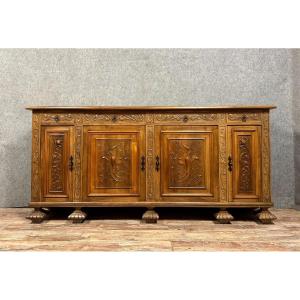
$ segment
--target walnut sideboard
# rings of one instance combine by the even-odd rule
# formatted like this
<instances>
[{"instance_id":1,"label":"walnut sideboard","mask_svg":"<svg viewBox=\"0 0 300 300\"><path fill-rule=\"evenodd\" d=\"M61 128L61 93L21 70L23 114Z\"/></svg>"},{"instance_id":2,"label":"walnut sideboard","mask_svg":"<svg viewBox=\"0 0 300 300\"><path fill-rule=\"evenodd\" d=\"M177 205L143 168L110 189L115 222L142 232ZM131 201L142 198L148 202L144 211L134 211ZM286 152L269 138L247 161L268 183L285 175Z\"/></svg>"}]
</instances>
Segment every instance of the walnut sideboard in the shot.
<instances>
[{"instance_id":1,"label":"walnut sideboard","mask_svg":"<svg viewBox=\"0 0 300 300\"><path fill-rule=\"evenodd\" d=\"M32 185L30 206L35 210L27 217L36 223L42 222L47 216L48 209L52 207L73 207L74 211L68 218L74 222L82 222L86 217L83 207L120 206L146 207L142 219L146 222L156 222L159 217L154 208L161 207L214 207L219 209L215 216L216 220L222 223L228 223L234 218L227 209L235 207L255 208L258 212L258 219L263 223L271 223L276 217L267 210L272 206L270 187L270 164L269 111L275 106L243 106L197 107L106 107L99 106L84 107L27 107L32 113Z\"/></svg>"}]
</instances>

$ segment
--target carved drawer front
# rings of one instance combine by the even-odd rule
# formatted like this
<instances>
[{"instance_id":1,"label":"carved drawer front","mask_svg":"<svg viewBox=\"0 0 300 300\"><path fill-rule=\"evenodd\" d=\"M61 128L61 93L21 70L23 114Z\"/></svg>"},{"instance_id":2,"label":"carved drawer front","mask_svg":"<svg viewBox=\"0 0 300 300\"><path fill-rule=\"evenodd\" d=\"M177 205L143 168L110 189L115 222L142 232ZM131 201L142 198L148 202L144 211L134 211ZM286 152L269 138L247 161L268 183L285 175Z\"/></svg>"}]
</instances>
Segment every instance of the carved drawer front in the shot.
<instances>
[{"instance_id":1,"label":"carved drawer front","mask_svg":"<svg viewBox=\"0 0 300 300\"><path fill-rule=\"evenodd\" d=\"M160 191L158 197L168 201L180 201L188 198L190 201L199 201L199 196L203 200L212 201L217 200L218 180L218 150L217 133L218 131L216 126L156 126L156 152L155 156L156 164L156 174L158 185Z\"/></svg>"},{"instance_id":2,"label":"carved drawer front","mask_svg":"<svg viewBox=\"0 0 300 300\"><path fill-rule=\"evenodd\" d=\"M83 178L84 196L88 201L103 201L107 200L111 201L115 199L119 201L128 200L138 200L145 197L145 153L144 126L84 126L84 133L85 144L84 153L84 172L87 176Z\"/></svg>"},{"instance_id":3,"label":"carved drawer front","mask_svg":"<svg viewBox=\"0 0 300 300\"><path fill-rule=\"evenodd\" d=\"M171 124L169 123L185 124L201 122L202 123L211 122L215 122L218 118L218 114L216 113L205 112L199 113L187 113L181 112L183 113L158 113L154 114L154 119L155 123L162 123Z\"/></svg>"},{"instance_id":4,"label":"carved drawer front","mask_svg":"<svg viewBox=\"0 0 300 300\"><path fill-rule=\"evenodd\" d=\"M232 201L259 201L261 196L261 130L260 126L230 126L228 130L230 139L229 146L228 166L229 172L229 199Z\"/></svg>"},{"instance_id":5,"label":"carved drawer front","mask_svg":"<svg viewBox=\"0 0 300 300\"><path fill-rule=\"evenodd\" d=\"M231 124L238 123L243 123L248 124L255 123L260 123L261 121L261 113L259 112L252 112L254 113L246 112L244 112L239 113L228 113L227 115L227 119L228 123L233 123Z\"/></svg>"},{"instance_id":6,"label":"carved drawer front","mask_svg":"<svg viewBox=\"0 0 300 300\"><path fill-rule=\"evenodd\" d=\"M72 146L73 142L73 126L42 126L41 135L41 159L42 197L43 201L72 201L73 196L72 191L73 152Z\"/></svg>"}]
</instances>

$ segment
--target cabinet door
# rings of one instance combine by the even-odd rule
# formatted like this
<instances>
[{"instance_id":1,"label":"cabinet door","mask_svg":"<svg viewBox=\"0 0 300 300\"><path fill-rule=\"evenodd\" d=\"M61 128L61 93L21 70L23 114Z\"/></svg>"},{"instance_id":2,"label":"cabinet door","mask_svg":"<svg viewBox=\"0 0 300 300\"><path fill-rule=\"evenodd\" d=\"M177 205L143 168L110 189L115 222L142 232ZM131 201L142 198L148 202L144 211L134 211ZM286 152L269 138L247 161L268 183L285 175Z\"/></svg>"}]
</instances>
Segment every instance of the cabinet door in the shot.
<instances>
[{"instance_id":1,"label":"cabinet door","mask_svg":"<svg viewBox=\"0 0 300 300\"><path fill-rule=\"evenodd\" d=\"M218 159L217 126L158 126L156 129L156 152L155 156L156 164L156 185L159 189L156 194L157 199L169 201L216 201L218 192Z\"/></svg>"},{"instance_id":2,"label":"cabinet door","mask_svg":"<svg viewBox=\"0 0 300 300\"><path fill-rule=\"evenodd\" d=\"M261 192L261 130L260 126L229 126L229 155L228 159L229 167L229 197L230 201L242 201L251 202L260 200Z\"/></svg>"},{"instance_id":3,"label":"cabinet door","mask_svg":"<svg viewBox=\"0 0 300 300\"><path fill-rule=\"evenodd\" d=\"M69 126L42 126L41 143L41 172L42 184L41 188L43 201L72 201L73 196L72 189L73 149L73 127Z\"/></svg>"},{"instance_id":4,"label":"cabinet door","mask_svg":"<svg viewBox=\"0 0 300 300\"><path fill-rule=\"evenodd\" d=\"M133 201L144 199L145 195L145 151L144 126L84 126L84 172L87 176L83 178L84 194L87 201L110 201L114 200L119 201Z\"/></svg>"}]
</instances>

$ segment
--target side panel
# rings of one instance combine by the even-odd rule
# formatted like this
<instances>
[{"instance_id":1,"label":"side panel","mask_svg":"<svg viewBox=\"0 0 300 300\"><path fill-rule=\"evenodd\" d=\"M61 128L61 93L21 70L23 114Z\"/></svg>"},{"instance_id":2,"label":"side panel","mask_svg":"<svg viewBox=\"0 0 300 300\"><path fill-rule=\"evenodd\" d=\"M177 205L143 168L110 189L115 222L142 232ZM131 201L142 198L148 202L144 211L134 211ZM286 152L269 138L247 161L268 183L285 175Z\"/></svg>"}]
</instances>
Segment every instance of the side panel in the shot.
<instances>
[{"instance_id":1,"label":"side panel","mask_svg":"<svg viewBox=\"0 0 300 300\"><path fill-rule=\"evenodd\" d=\"M229 167L229 197L230 201L261 201L261 126L228 126L229 134L229 163L232 167Z\"/></svg>"},{"instance_id":2,"label":"side panel","mask_svg":"<svg viewBox=\"0 0 300 300\"><path fill-rule=\"evenodd\" d=\"M73 126L42 126L41 131L41 159L42 201L63 201L65 202L72 201L73 197L72 177L73 163Z\"/></svg>"}]
</instances>

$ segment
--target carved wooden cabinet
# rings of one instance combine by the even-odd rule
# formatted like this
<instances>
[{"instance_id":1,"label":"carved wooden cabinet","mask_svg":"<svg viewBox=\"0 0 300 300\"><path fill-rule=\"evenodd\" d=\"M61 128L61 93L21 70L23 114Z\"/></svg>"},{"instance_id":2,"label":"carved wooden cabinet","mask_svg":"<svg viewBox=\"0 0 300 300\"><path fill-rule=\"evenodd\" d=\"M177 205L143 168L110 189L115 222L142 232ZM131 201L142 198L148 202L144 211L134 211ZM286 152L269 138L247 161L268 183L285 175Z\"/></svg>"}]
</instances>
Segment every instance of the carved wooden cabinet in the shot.
<instances>
[{"instance_id":1,"label":"carved wooden cabinet","mask_svg":"<svg viewBox=\"0 0 300 300\"><path fill-rule=\"evenodd\" d=\"M219 222L228 223L234 218L226 209L234 207L246 207L258 209L258 217L264 224L276 219L267 209L272 206L270 191L270 165L269 112L274 106L256 106L238 107L224 106L217 107L29 107L32 113L32 195L30 206L35 208L29 218L34 222L40 222L46 218L47 208L56 207L74 207L74 212L68 217L75 222L82 222L86 217L86 213L81 208L103 206L139 206L147 208L142 218L147 222L157 222L158 216L155 207L186 207L214 207L220 210L214 215Z\"/></svg>"}]
</instances>

